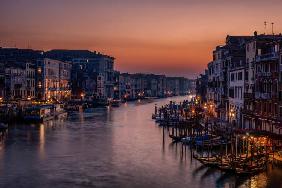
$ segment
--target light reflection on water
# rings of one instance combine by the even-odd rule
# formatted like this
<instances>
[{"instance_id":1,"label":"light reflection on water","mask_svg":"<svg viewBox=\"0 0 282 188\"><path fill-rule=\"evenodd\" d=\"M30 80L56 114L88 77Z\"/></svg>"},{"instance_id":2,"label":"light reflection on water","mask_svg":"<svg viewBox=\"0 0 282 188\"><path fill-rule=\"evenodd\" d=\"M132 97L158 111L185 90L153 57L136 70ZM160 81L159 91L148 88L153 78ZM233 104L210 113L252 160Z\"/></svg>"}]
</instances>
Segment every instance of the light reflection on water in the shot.
<instances>
[{"instance_id":1,"label":"light reflection on water","mask_svg":"<svg viewBox=\"0 0 282 188\"><path fill-rule=\"evenodd\" d=\"M189 148L178 144L172 144L167 132L158 126L150 119L155 103L159 105L169 103L169 98L152 101L139 101L122 104L120 108L107 108L93 109L83 113L73 113L65 120L52 121L39 125L16 125L10 128L6 141L0 145L0 187L7 187L127 187L225 187L276 187L281 185L281 169L269 168L267 173L260 174L251 178L237 178L231 175L224 174L217 170L205 168L197 161L193 159ZM182 96L173 100L184 100Z\"/></svg>"}]
</instances>

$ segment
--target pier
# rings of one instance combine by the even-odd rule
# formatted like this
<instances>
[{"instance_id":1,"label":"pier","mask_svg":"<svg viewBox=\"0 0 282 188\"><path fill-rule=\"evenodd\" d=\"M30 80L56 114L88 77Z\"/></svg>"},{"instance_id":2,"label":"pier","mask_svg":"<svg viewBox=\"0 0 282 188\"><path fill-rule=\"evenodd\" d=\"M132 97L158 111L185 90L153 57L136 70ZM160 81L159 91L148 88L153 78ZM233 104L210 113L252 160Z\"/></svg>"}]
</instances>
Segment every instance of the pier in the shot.
<instances>
[{"instance_id":1,"label":"pier","mask_svg":"<svg viewBox=\"0 0 282 188\"><path fill-rule=\"evenodd\" d=\"M201 102L199 98L195 97L189 102L185 100L183 102L177 103L172 101L168 104L159 107L155 106L154 112L151 117L156 121L156 123L163 128L163 132L167 132L173 143L180 142L185 148L188 147L193 154L193 158L197 160L206 166L216 168L224 172L233 173L239 175L253 175L262 172L266 169L268 164L279 164L281 161L282 152L282 136L260 131L238 129L235 124L225 124L223 127L223 123L215 119L207 109L207 105Z\"/></svg>"}]
</instances>

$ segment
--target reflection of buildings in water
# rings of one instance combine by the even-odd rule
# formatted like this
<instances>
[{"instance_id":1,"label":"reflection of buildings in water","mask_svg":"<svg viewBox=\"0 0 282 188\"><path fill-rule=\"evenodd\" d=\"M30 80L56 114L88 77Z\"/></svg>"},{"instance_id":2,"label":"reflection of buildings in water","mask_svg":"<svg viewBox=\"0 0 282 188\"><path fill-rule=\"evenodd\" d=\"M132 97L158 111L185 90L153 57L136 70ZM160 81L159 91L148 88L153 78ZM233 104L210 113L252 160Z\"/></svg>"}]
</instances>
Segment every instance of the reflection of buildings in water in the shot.
<instances>
[{"instance_id":1,"label":"reflection of buildings in water","mask_svg":"<svg viewBox=\"0 0 282 188\"><path fill-rule=\"evenodd\" d=\"M39 131L39 156L40 158L44 158L45 154L45 128L44 124L40 124ZM50 123L52 122L51 120Z\"/></svg>"},{"instance_id":2,"label":"reflection of buildings in water","mask_svg":"<svg viewBox=\"0 0 282 188\"><path fill-rule=\"evenodd\" d=\"M274 165L270 164L269 166L268 164L267 172L259 174L255 176L251 177L251 179L246 182L248 183L247 185L252 188L255 187L281 187L282 183L282 178L281 180L282 174L282 169L281 167L277 167Z\"/></svg>"},{"instance_id":3,"label":"reflection of buildings in water","mask_svg":"<svg viewBox=\"0 0 282 188\"><path fill-rule=\"evenodd\" d=\"M84 123L84 117L85 119L84 114L83 112L79 112L79 119L81 123Z\"/></svg>"},{"instance_id":4,"label":"reflection of buildings in water","mask_svg":"<svg viewBox=\"0 0 282 188\"><path fill-rule=\"evenodd\" d=\"M107 106L106 117L108 118L105 120L110 121L112 121L112 118L111 113L114 111L109 107L111 106Z\"/></svg>"}]
</instances>

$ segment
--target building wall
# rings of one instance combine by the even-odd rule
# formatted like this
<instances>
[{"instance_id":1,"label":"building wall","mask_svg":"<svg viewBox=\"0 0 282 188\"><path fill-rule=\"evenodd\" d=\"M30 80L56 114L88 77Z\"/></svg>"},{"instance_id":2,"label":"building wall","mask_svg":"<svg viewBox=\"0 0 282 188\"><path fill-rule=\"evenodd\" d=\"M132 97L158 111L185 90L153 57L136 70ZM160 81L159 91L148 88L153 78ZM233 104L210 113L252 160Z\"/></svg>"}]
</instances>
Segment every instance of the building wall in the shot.
<instances>
[{"instance_id":1,"label":"building wall","mask_svg":"<svg viewBox=\"0 0 282 188\"><path fill-rule=\"evenodd\" d=\"M250 59L254 58L254 62L252 67L250 62L248 71L252 69L254 70L254 80L249 78L253 75L249 71L249 77L248 84L253 83L255 86L251 89L246 87L245 99L246 101L244 107L244 128L251 129L266 131L279 134L282 134L282 126L281 115L279 111L279 107L281 99L279 96L279 85L281 88L281 81L279 84L279 49L281 45L282 36L256 36L251 43L250 41L249 49L246 49L247 56L245 57Z\"/></svg>"},{"instance_id":2,"label":"building wall","mask_svg":"<svg viewBox=\"0 0 282 188\"><path fill-rule=\"evenodd\" d=\"M240 68L242 69L238 69L230 71L229 74L229 112L234 111L235 115L235 119L240 121L241 119L241 114L244 103L244 95L245 73L244 68ZM233 121L232 117L231 119L230 117L230 122Z\"/></svg>"},{"instance_id":3,"label":"building wall","mask_svg":"<svg viewBox=\"0 0 282 188\"><path fill-rule=\"evenodd\" d=\"M83 92L89 98L108 99L114 97L114 82L115 84L114 75L114 58L106 56L98 56L93 58L78 58L72 59L73 67L72 74L75 79L72 84L72 88L74 96L80 96Z\"/></svg>"},{"instance_id":4,"label":"building wall","mask_svg":"<svg viewBox=\"0 0 282 188\"><path fill-rule=\"evenodd\" d=\"M6 63L6 65L4 69L5 71L5 79L4 83L5 91L5 98L9 100L29 100L34 98L35 96L35 66L33 63L27 62L8 62L10 63Z\"/></svg>"},{"instance_id":5,"label":"building wall","mask_svg":"<svg viewBox=\"0 0 282 188\"><path fill-rule=\"evenodd\" d=\"M70 98L71 91L70 90L71 67L71 64L66 62L62 62L62 61L45 58L41 60L38 60L37 65L37 97L43 100L47 100L52 99L61 101Z\"/></svg>"},{"instance_id":6,"label":"building wall","mask_svg":"<svg viewBox=\"0 0 282 188\"><path fill-rule=\"evenodd\" d=\"M280 54L279 58L280 60L280 64L279 69L280 67L279 74L279 115L281 120L282 118L282 45L280 48Z\"/></svg>"},{"instance_id":7,"label":"building wall","mask_svg":"<svg viewBox=\"0 0 282 188\"><path fill-rule=\"evenodd\" d=\"M5 97L5 67L4 62L0 62L0 98L2 98L2 101Z\"/></svg>"},{"instance_id":8,"label":"building wall","mask_svg":"<svg viewBox=\"0 0 282 188\"><path fill-rule=\"evenodd\" d=\"M36 86L35 79L35 64L31 63L26 63L25 76L26 74L26 86L27 94L27 98L32 99L34 99L36 97L35 86Z\"/></svg>"}]
</instances>

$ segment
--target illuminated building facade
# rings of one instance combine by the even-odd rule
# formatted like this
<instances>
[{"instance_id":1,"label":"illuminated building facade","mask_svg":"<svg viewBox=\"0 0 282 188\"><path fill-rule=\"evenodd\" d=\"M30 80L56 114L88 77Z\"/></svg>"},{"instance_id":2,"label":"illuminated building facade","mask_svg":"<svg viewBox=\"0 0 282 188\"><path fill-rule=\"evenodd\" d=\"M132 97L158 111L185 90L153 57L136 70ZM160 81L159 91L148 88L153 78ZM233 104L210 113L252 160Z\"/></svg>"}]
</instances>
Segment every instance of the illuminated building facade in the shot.
<instances>
[{"instance_id":1,"label":"illuminated building facade","mask_svg":"<svg viewBox=\"0 0 282 188\"><path fill-rule=\"evenodd\" d=\"M36 88L37 86L37 97L38 99L47 100L54 100L61 101L69 99L71 95L70 81L71 79L71 63L64 62L47 58L43 58L45 59L39 60L37 61L37 65L36 69L37 79L36 84L37 82Z\"/></svg>"}]
</instances>

